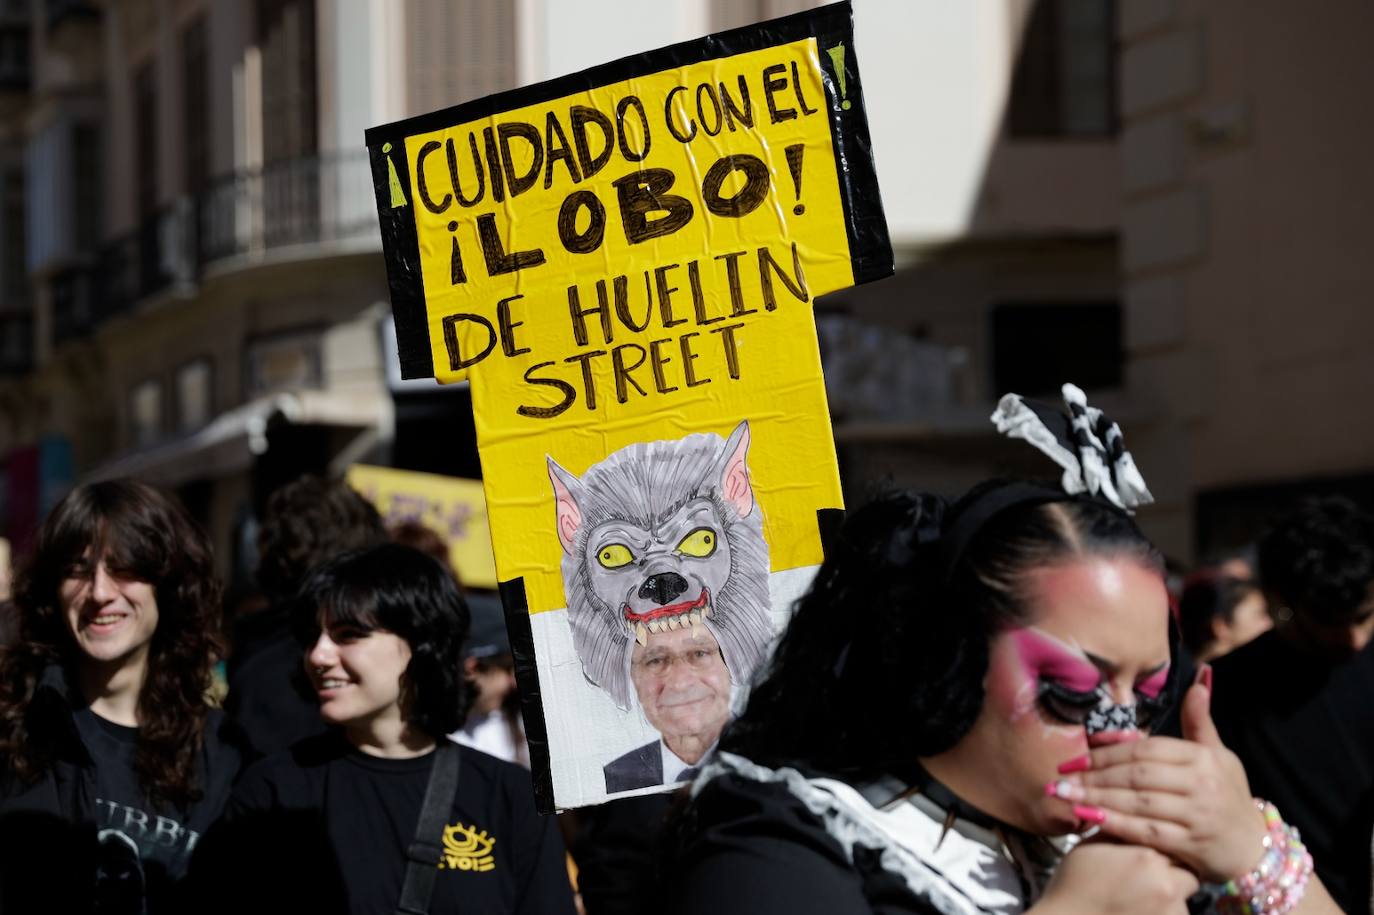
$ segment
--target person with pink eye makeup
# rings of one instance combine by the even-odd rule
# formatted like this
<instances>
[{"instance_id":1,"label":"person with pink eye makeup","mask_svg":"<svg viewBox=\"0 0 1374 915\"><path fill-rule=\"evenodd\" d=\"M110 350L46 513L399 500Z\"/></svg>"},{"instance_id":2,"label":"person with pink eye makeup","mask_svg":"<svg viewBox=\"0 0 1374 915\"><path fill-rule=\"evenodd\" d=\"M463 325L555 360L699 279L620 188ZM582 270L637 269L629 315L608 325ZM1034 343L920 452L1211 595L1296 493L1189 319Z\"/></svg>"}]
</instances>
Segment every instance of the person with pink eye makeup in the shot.
<instances>
[{"instance_id":1,"label":"person with pink eye makeup","mask_svg":"<svg viewBox=\"0 0 1374 915\"><path fill-rule=\"evenodd\" d=\"M1031 441L1066 470L1059 485L1005 479L983 483L952 504L929 494L893 493L851 512L777 648L766 676L752 690L746 710L721 736L717 757L699 776L664 866L669 913L1039 913L1337 913L1298 837L1271 806L1257 807L1238 761L1218 741L1208 718L1209 679L1182 685L1162 559L1126 510L1150 498L1115 425L1087 406L1081 391L1065 386L1070 415L1008 395L993 417L1001 429ZM1181 740L1152 734L1185 691Z\"/></svg>"}]
</instances>

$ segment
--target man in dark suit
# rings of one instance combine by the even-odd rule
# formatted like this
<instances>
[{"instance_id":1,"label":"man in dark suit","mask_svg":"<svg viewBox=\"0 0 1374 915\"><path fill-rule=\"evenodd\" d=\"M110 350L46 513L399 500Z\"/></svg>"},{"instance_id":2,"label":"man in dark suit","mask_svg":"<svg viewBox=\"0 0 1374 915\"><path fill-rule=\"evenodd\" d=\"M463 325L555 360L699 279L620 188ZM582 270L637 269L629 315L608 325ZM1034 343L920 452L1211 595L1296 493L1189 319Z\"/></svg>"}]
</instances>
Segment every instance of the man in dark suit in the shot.
<instances>
[{"instance_id":1,"label":"man in dark suit","mask_svg":"<svg viewBox=\"0 0 1374 915\"><path fill-rule=\"evenodd\" d=\"M607 791L611 793L691 780L707 753L713 748L730 715L730 675L715 637L702 624L650 631L643 644L636 642L631 662L631 678L647 720L660 732L661 738L622 755L603 767Z\"/></svg>"}]
</instances>

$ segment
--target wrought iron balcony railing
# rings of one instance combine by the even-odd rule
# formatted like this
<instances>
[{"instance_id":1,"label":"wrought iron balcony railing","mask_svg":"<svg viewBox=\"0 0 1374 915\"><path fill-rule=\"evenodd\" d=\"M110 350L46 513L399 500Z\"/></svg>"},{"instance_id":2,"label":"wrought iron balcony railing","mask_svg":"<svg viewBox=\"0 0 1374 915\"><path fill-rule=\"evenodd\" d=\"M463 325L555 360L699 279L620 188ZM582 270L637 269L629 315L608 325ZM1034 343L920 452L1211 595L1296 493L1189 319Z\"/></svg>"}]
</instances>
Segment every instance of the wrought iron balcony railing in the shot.
<instances>
[{"instance_id":1,"label":"wrought iron balcony railing","mask_svg":"<svg viewBox=\"0 0 1374 915\"><path fill-rule=\"evenodd\" d=\"M249 263L274 252L293 247L308 257L312 246L349 242L380 244L368 161L365 152L350 155L302 158L228 176L195 197L185 195L142 223L137 229L102 246L91 265L63 271L51 281L54 305L54 344L81 337L109 317L126 311L138 302L168 292L192 293L206 267L236 259Z\"/></svg>"},{"instance_id":2,"label":"wrought iron balcony railing","mask_svg":"<svg viewBox=\"0 0 1374 915\"><path fill-rule=\"evenodd\" d=\"M363 152L295 159L232 175L213 184L199 199L199 261L202 265L223 258L255 254L290 246L366 239L377 236L377 221L368 158Z\"/></svg>"}]
</instances>

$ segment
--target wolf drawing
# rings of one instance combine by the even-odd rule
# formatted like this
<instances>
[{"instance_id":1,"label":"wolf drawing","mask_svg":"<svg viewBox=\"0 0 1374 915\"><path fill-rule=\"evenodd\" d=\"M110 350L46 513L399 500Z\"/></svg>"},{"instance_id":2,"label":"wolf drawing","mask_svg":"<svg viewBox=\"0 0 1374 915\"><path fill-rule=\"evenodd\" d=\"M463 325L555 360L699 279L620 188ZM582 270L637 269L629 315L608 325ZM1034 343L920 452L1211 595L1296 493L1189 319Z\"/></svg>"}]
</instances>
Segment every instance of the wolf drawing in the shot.
<instances>
[{"instance_id":1,"label":"wolf drawing","mask_svg":"<svg viewBox=\"0 0 1374 915\"><path fill-rule=\"evenodd\" d=\"M548 467L556 501L557 529L564 553L561 567L574 645L588 680L608 692L620 708L631 708L630 663L635 640L643 644L649 632L703 625L716 638L734 684L745 685L764 656L773 633L769 615L768 548L762 532L762 511L755 499L746 460L750 439L748 422L741 422L726 441L714 433L696 433L680 439L636 443L617 450L576 478L549 457Z\"/></svg>"}]
</instances>

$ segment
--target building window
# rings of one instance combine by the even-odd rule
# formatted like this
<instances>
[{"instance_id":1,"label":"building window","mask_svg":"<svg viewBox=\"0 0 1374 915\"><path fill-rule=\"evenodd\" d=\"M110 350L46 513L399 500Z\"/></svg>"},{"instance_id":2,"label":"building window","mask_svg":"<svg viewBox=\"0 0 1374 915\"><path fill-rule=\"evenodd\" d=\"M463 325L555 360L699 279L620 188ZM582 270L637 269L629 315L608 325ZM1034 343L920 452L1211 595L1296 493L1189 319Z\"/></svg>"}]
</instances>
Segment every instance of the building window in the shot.
<instances>
[{"instance_id":1,"label":"building window","mask_svg":"<svg viewBox=\"0 0 1374 915\"><path fill-rule=\"evenodd\" d=\"M245 381L247 398L250 399L279 391L320 388L322 384L322 360L319 331L308 331L280 335L253 342L247 347Z\"/></svg>"},{"instance_id":2,"label":"building window","mask_svg":"<svg viewBox=\"0 0 1374 915\"><path fill-rule=\"evenodd\" d=\"M24 178L22 169L16 166L0 171L0 307L7 308L22 307L29 299L26 259L26 247L25 224L26 220Z\"/></svg>"},{"instance_id":3,"label":"building window","mask_svg":"<svg viewBox=\"0 0 1374 915\"><path fill-rule=\"evenodd\" d=\"M176 422L178 433L190 433L206 425L214 414L212 362L207 358L199 358L179 368L175 378Z\"/></svg>"},{"instance_id":4,"label":"building window","mask_svg":"<svg viewBox=\"0 0 1374 915\"><path fill-rule=\"evenodd\" d=\"M406 7L408 109L416 114L435 110L513 87L516 81L516 37L515 4L507 0L411 0Z\"/></svg>"},{"instance_id":5,"label":"building window","mask_svg":"<svg viewBox=\"0 0 1374 915\"><path fill-rule=\"evenodd\" d=\"M155 443L161 438L163 430L163 392L161 383L155 379L149 379L134 387L130 396L130 410L132 439L135 447L145 447Z\"/></svg>"},{"instance_id":6,"label":"building window","mask_svg":"<svg viewBox=\"0 0 1374 915\"><path fill-rule=\"evenodd\" d=\"M135 186L137 209L140 217L149 217L156 212L158 200L157 111L156 83L154 65L151 61L138 68L133 77L134 136L135 144Z\"/></svg>"},{"instance_id":7,"label":"building window","mask_svg":"<svg viewBox=\"0 0 1374 915\"><path fill-rule=\"evenodd\" d=\"M313 0L258 0L258 32L262 64L263 159L268 164L315 155L317 151L317 101L315 8Z\"/></svg>"},{"instance_id":8,"label":"building window","mask_svg":"<svg viewBox=\"0 0 1374 915\"><path fill-rule=\"evenodd\" d=\"M206 35L206 20L202 14L182 31L181 51L183 107L183 135L185 162L185 190L194 195L204 189L209 177L209 128L208 59Z\"/></svg>"},{"instance_id":9,"label":"building window","mask_svg":"<svg viewBox=\"0 0 1374 915\"><path fill-rule=\"evenodd\" d=\"M1112 389L1122 387L1124 362L1121 307L1117 301L1091 303L1011 303L994 306L991 317L993 372L993 388L998 393L1013 392L1025 395L1057 394L1066 381L1087 389Z\"/></svg>"},{"instance_id":10,"label":"building window","mask_svg":"<svg viewBox=\"0 0 1374 915\"><path fill-rule=\"evenodd\" d=\"M75 239L77 251L94 252L101 243L102 206L101 167L101 135L98 127L90 123L78 123L72 126L72 177Z\"/></svg>"},{"instance_id":11,"label":"building window","mask_svg":"<svg viewBox=\"0 0 1374 915\"><path fill-rule=\"evenodd\" d=\"M711 0L712 31L720 31L749 25L799 12L816 7L827 0Z\"/></svg>"},{"instance_id":12,"label":"building window","mask_svg":"<svg viewBox=\"0 0 1374 915\"><path fill-rule=\"evenodd\" d=\"M1098 138L1113 136L1117 130L1116 90L1115 4L1098 0L1036 0L1028 19L1016 61L1008 106L1007 130L1012 138Z\"/></svg>"}]
</instances>

